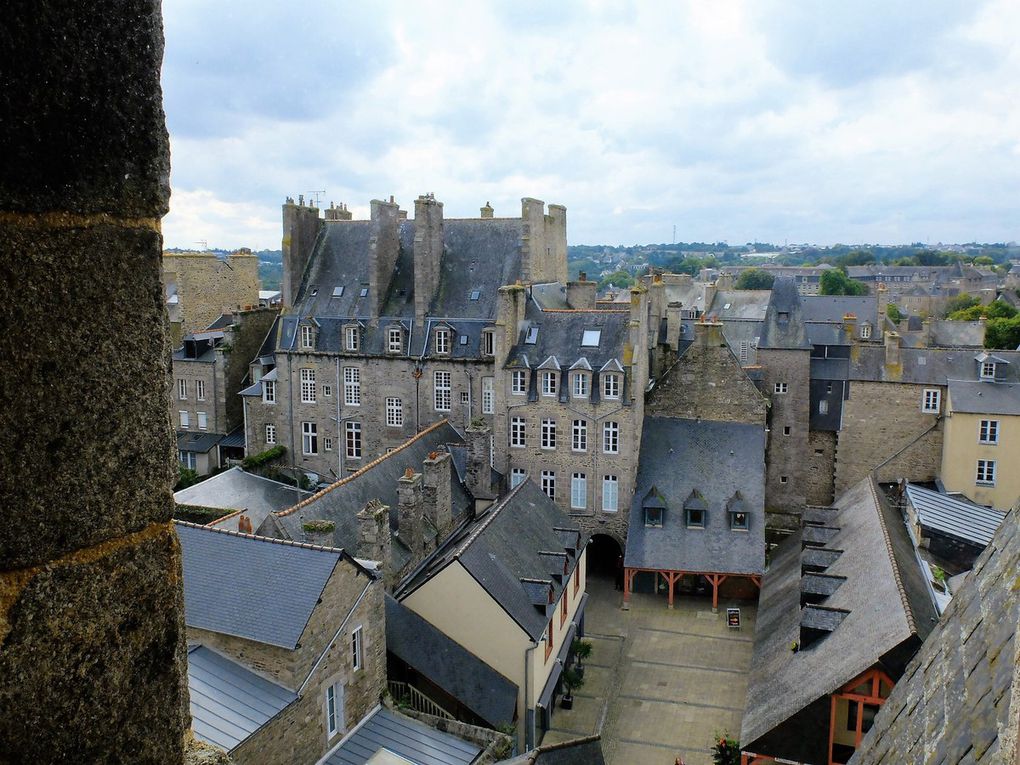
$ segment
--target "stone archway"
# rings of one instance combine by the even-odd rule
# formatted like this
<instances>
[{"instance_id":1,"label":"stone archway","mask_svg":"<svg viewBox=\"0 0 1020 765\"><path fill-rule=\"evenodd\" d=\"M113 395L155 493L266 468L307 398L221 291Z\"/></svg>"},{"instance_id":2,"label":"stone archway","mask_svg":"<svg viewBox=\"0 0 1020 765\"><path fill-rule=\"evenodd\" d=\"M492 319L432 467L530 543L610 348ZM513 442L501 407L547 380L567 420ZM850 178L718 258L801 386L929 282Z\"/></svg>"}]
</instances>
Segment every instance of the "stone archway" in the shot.
<instances>
[{"instance_id":1,"label":"stone archway","mask_svg":"<svg viewBox=\"0 0 1020 765\"><path fill-rule=\"evenodd\" d=\"M613 578L622 567L623 546L620 541L610 534L593 534L587 550L587 577Z\"/></svg>"}]
</instances>

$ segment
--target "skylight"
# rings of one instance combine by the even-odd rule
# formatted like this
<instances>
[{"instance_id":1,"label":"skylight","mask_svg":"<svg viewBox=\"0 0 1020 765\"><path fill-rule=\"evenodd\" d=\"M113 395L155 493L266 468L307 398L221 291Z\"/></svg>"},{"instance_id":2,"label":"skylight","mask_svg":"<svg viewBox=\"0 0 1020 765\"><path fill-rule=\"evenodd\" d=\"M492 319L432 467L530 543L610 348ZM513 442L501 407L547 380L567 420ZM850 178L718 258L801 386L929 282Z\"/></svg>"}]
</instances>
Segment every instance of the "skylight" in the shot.
<instances>
[{"instance_id":1,"label":"skylight","mask_svg":"<svg viewBox=\"0 0 1020 765\"><path fill-rule=\"evenodd\" d=\"M369 288L365 287L360 290L360 297L367 297L368 293L368 289Z\"/></svg>"},{"instance_id":2,"label":"skylight","mask_svg":"<svg viewBox=\"0 0 1020 765\"><path fill-rule=\"evenodd\" d=\"M526 344L536 344L538 335L539 328L536 326L531 326L528 330L525 341Z\"/></svg>"},{"instance_id":3,"label":"skylight","mask_svg":"<svg viewBox=\"0 0 1020 765\"><path fill-rule=\"evenodd\" d=\"M342 297L344 293L345 287L343 286L334 286L332 293L332 297Z\"/></svg>"},{"instance_id":4,"label":"skylight","mask_svg":"<svg viewBox=\"0 0 1020 765\"><path fill-rule=\"evenodd\" d=\"M473 301L478 301L480 298L480 290L474 290L470 292L469 300Z\"/></svg>"},{"instance_id":5,"label":"skylight","mask_svg":"<svg viewBox=\"0 0 1020 765\"><path fill-rule=\"evenodd\" d=\"M460 335L459 338L459 344L463 346L467 345L468 343L468 336L466 335Z\"/></svg>"},{"instance_id":6,"label":"skylight","mask_svg":"<svg viewBox=\"0 0 1020 765\"><path fill-rule=\"evenodd\" d=\"M599 347L601 335L601 330L595 329L593 330L584 330L583 333L581 345L583 347Z\"/></svg>"}]
</instances>

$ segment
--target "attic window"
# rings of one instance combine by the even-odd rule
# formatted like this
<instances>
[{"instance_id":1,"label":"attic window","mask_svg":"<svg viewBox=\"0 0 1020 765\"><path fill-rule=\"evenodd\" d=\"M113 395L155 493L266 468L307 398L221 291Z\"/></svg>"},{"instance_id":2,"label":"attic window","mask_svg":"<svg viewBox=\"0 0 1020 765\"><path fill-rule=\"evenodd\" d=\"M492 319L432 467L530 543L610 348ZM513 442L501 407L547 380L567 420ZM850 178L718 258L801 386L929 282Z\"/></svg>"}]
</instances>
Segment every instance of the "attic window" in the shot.
<instances>
[{"instance_id":1,"label":"attic window","mask_svg":"<svg viewBox=\"0 0 1020 765\"><path fill-rule=\"evenodd\" d=\"M780 311L778 314L778 321L784 323L789 321L789 313Z\"/></svg>"},{"instance_id":2,"label":"attic window","mask_svg":"<svg viewBox=\"0 0 1020 765\"><path fill-rule=\"evenodd\" d=\"M318 292L318 288L316 286L312 286L310 289L310 295L314 297L315 296L316 296Z\"/></svg>"},{"instance_id":3,"label":"attic window","mask_svg":"<svg viewBox=\"0 0 1020 765\"><path fill-rule=\"evenodd\" d=\"M654 527L661 528L663 525L663 509L659 507L644 507L644 525L647 527Z\"/></svg>"},{"instance_id":4,"label":"attic window","mask_svg":"<svg viewBox=\"0 0 1020 765\"><path fill-rule=\"evenodd\" d=\"M538 326L531 326L528 330L525 341L526 344L536 344L539 330Z\"/></svg>"},{"instance_id":5,"label":"attic window","mask_svg":"<svg viewBox=\"0 0 1020 765\"><path fill-rule=\"evenodd\" d=\"M480 298L480 290L474 290L470 292L469 297L470 301L478 301Z\"/></svg>"},{"instance_id":6,"label":"attic window","mask_svg":"<svg viewBox=\"0 0 1020 765\"><path fill-rule=\"evenodd\" d=\"M996 366L995 362L990 362L986 361L981 363L980 374L980 379L994 379Z\"/></svg>"},{"instance_id":7,"label":"attic window","mask_svg":"<svg viewBox=\"0 0 1020 765\"><path fill-rule=\"evenodd\" d=\"M460 335L459 338L459 344L462 346L466 346L468 343L468 336L466 335Z\"/></svg>"},{"instance_id":8,"label":"attic window","mask_svg":"<svg viewBox=\"0 0 1020 765\"><path fill-rule=\"evenodd\" d=\"M601 335L601 330L596 329L594 330L584 330L583 332L581 346L584 347L599 347Z\"/></svg>"},{"instance_id":9,"label":"attic window","mask_svg":"<svg viewBox=\"0 0 1020 765\"><path fill-rule=\"evenodd\" d=\"M731 305L731 303L727 303L725 304L724 305L724 310L726 310L730 309Z\"/></svg>"},{"instance_id":10,"label":"attic window","mask_svg":"<svg viewBox=\"0 0 1020 765\"><path fill-rule=\"evenodd\" d=\"M368 293L368 289L367 287L363 287L360 291L360 297L367 297Z\"/></svg>"},{"instance_id":11,"label":"attic window","mask_svg":"<svg viewBox=\"0 0 1020 765\"><path fill-rule=\"evenodd\" d=\"M344 286L334 286L332 293L332 297L337 298L343 296L345 288Z\"/></svg>"},{"instance_id":12,"label":"attic window","mask_svg":"<svg viewBox=\"0 0 1020 765\"><path fill-rule=\"evenodd\" d=\"M688 528L705 528L705 510L699 508L690 507L685 508L686 524Z\"/></svg>"}]
</instances>

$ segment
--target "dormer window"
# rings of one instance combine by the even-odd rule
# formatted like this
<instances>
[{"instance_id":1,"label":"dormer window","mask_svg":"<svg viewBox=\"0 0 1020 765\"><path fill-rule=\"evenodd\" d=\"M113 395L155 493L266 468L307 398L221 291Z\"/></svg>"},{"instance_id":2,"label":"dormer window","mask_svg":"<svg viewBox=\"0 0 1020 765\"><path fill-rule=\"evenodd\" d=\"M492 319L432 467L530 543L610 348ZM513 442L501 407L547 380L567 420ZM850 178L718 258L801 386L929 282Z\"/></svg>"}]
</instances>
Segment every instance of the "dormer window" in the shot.
<instances>
[{"instance_id":1,"label":"dormer window","mask_svg":"<svg viewBox=\"0 0 1020 765\"><path fill-rule=\"evenodd\" d=\"M986 361L981 363L980 374L980 378L983 380L995 380L995 374L996 366L995 362Z\"/></svg>"},{"instance_id":2,"label":"dormer window","mask_svg":"<svg viewBox=\"0 0 1020 765\"><path fill-rule=\"evenodd\" d=\"M542 373L542 396L556 396L558 389L558 373L553 371L546 371Z\"/></svg>"},{"instance_id":3,"label":"dormer window","mask_svg":"<svg viewBox=\"0 0 1020 765\"><path fill-rule=\"evenodd\" d=\"M700 508L689 507L685 508L686 524L688 528L705 528L705 510Z\"/></svg>"},{"instance_id":4,"label":"dormer window","mask_svg":"<svg viewBox=\"0 0 1020 765\"><path fill-rule=\"evenodd\" d=\"M494 356L494 344L495 332L487 330L483 332L481 338L482 350L482 354L488 356Z\"/></svg>"},{"instance_id":5,"label":"dormer window","mask_svg":"<svg viewBox=\"0 0 1020 765\"><path fill-rule=\"evenodd\" d=\"M403 333L400 327L391 327L387 333L387 353L401 353L403 349Z\"/></svg>"},{"instance_id":6,"label":"dormer window","mask_svg":"<svg viewBox=\"0 0 1020 765\"><path fill-rule=\"evenodd\" d=\"M661 528L663 525L663 509L660 507L644 507L644 525L647 527L654 527Z\"/></svg>"},{"instance_id":7,"label":"dormer window","mask_svg":"<svg viewBox=\"0 0 1020 765\"><path fill-rule=\"evenodd\" d=\"M664 499L658 492L654 485L647 493L642 501L642 508L644 519L644 525L647 527L662 527L664 523L664 515L666 508L666 504Z\"/></svg>"},{"instance_id":8,"label":"dormer window","mask_svg":"<svg viewBox=\"0 0 1020 765\"><path fill-rule=\"evenodd\" d=\"M733 530L747 530L749 522L748 514L743 511L730 511L730 528Z\"/></svg>"},{"instance_id":9,"label":"dormer window","mask_svg":"<svg viewBox=\"0 0 1020 765\"><path fill-rule=\"evenodd\" d=\"M511 393L515 395L524 395L527 391L527 376L525 370L513 370L511 374Z\"/></svg>"},{"instance_id":10,"label":"dormer window","mask_svg":"<svg viewBox=\"0 0 1020 765\"><path fill-rule=\"evenodd\" d=\"M302 325L300 329L301 345L302 349L311 349L314 345L314 331L312 326L308 325Z\"/></svg>"},{"instance_id":11,"label":"dormer window","mask_svg":"<svg viewBox=\"0 0 1020 765\"><path fill-rule=\"evenodd\" d=\"M345 328L345 350L355 352L360 349L360 332L359 327L355 326Z\"/></svg>"},{"instance_id":12,"label":"dormer window","mask_svg":"<svg viewBox=\"0 0 1020 765\"><path fill-rule=\"evenodd\" d=\"M869 339L872 333L872 329L870 324L865 323L861 325L860 334L862 339Z\"/></svg>"},{"instance_id":13,"label":"dormer window","mask_svg":"<svg viewBox=\"0 0 1020 765\"><path fill-rule=\"evenodd\" d=\"M572 398L587 398L589 395L589 376L584 373L578 372L572 374Z\"/></svg>"},{"instance_id":14,"label":"dormer window","mask_svg":"<svg viewBox=\"0 0 1020 765\"><path fill-rule=\"evenodd\" d=\"M451 334L448 329L438 329L435 334L435 354L448 355L450 352L450 346Z\"/></svg>"},{"instance_id":15,"label":"dormer window","mask_svg":"<svg viewBox=\"0 0 1020 765\"><path fill-rule=\"evenodd\" d=\"M613 373L604 373L602 377L603 383L603 398L610 399L619 399L621 394L621 379L619 374Z\"/></svg>"}]
</instances>

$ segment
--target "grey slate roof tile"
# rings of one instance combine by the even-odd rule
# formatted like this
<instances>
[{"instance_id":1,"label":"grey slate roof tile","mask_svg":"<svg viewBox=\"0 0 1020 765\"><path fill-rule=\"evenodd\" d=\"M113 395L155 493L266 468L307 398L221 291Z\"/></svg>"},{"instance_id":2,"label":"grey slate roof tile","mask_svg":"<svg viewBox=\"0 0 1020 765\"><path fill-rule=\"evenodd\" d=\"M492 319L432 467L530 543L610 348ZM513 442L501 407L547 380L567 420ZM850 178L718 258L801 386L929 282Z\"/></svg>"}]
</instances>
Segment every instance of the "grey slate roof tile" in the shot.
<instances>
[{"instance_id":1,"label":"grey slate roof tile","mask_svg":"<svg viewBox=\"0 0 1020 765\"><path fill-rule=\"evenodd\" d=\"M1020 383L978 382L952 379L948 381L951 406L953 412L985 414L1020 415Z\"/></svg>"},{"instance_id":2,"label":"grey slate roof tile","mask_svg":"<svg viewBox=\"0 0 1020 765\"><path fill-rule=\"evenodd\" d=\"M1004 512L972 503L963 498L950 496L911 484L907 484L906 491L909 501L917 514L922 526L965 540L982 545L988 545L1005 516Z\"/></svg>"},{"instance_id":3,"label":"grey slate roof tile","mask_svg":"<svg viewBox=\"0 0 1020 765\"><path fill-rule=\"evenodd\" d=\"M763 324L758 348L769 349L811 349L811 344L807 338L803 317L800 297L794 280L788 277L777 277L774 283L771 297Z\"/></svg>"},{"instance_id":4,"label":"grey slate roof tile","mask_svg":"<svg viewBox=\"0 0 1020 765\"><path fill-rule=\"evenodd\" d=\"M470 765L481 752L481 747L430 727L420 722L383 708L377 708L333 750L324 758L323 765L363 765L381 750L389 751L415 765Z\"/></svg>"}]
</instances>

